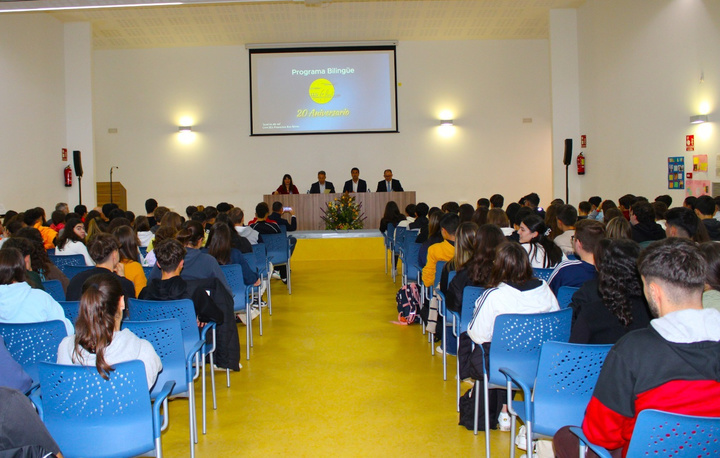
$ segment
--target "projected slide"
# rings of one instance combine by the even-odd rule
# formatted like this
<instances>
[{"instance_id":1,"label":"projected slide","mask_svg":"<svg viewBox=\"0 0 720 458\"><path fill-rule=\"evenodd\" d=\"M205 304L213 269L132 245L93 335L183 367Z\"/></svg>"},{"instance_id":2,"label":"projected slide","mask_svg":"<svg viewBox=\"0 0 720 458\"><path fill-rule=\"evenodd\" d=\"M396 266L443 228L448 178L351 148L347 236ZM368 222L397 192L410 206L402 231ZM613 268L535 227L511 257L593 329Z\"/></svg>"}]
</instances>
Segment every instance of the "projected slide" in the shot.
<instances>
[{"instance_id":1,"label":"projected slide","mask_svg":"<svg viewBox=\"0 0 720 458\"><path fill-rule=\"evenodd\" d=\"M275 135L322 133L397 132L395 50L394 46L370 49L365 48L333 50L329 48L317 49L250 50L251 94L251 135Z\"/></svg>"}]
</instances>

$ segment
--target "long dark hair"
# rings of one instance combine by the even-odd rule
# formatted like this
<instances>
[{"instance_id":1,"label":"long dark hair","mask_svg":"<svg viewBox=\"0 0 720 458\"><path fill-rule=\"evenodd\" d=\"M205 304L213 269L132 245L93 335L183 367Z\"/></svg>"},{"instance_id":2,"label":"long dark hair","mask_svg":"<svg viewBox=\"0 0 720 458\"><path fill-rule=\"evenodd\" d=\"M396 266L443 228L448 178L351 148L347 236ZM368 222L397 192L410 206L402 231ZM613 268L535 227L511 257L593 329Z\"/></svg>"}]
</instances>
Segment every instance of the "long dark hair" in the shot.
<instances>
[{"instance_id":1,"label":"long dark hair","mask_svg":"<svg viewBox=\"0 0 720 458\"><path fill-rule=\"evenodd\" d=\"M545 257L543 261L543 267L548 268L552 267L562 261L562 251L553 241L548 238L549 232L547 226L541 217L535 213L524 218L521 222L532 232L537 232L538 235L533 238L530 242L530 249L528 253L529 259L534 259L536 255L538 245L542 246L545 252Z\"/></svg>"},{"instance_id":2,"label":"long dark hair","mask_svg":"<svg viewBox=\"0 0 720 458\"><path fill-rule=\"evenodd\" d=\"M498 246L496 252L492 270L490 275L489 286L493 287L497 286L501 283L507 283L522 284L533 278L533 271L526 251L520 244L513 242L505 242Z\"/></svg>"},{"instance_id":3,"label":"long dark hair","mask_svg":"<svg viewBox=\"0 0 720 458\"><path fill-rule=\"evenodd\" d=\"M388 223L391 223L396 226L398 222L407 218L401 213L397 204L395 201L388 201L385 208L383 219Z\"/></svg>"},{"instance_id":4,"label":"long dark hair","mask_svg":"<svg viewBox=\"0 0 720 458\"><path fill-rule=\"evenodd\" d=\"M475 250L476 238L478 227L474 222L464 222L459 225L455 233L455 253L452 261L454 265L455 270L461 270L466 264L473 256Z\"/></svg>"},{"instance_id":5,"label":"long dark hair","mask_svg":"<svg viewBox=\"0 0 720 458\"><path fill-rule=\"evenodd\" d=\"M282 179L281 186L281 187L285 187L285 180L286 178L290 179L290 182L286 189L290 192L291 192L294 185L293 182L292 178L290 174L284 174Z\"/></svg>"},{"instance_id":6,"label":"long dark hair","mask_svg":"<svg viewBox=\"0 0 720 458\"><path fill-rule=\"evenodd\" d=\"M83 222L78 218L70 218L66 223L64 228L61 233L56 242L56 247L61 249L64 248L68 240L73 241L80 242L84 244L85 240L80 237L75 233L74 228L78 225L83 225L83 229L84 227Z\"/></svg>"},{"instance_id":7,"label":"long dark hair","mask_svg":"<svg viewBox=\"0 0 720 458\"><path fill-rule=\"evenodd\" d=\"M49 270L52 263L49 258L46 250L44 246L44 241L38 229L31 227L25 227L19 230L18 230L15 236L24 238L32 242L33 247L33 251L31 255L31 262L32 270L37 272L43 277Z\"/></svg>"},{"instance_id":8,"label":"long dark hair","mask_svg":"<svg viewBox=\"0 0 720 458\"><path fill-rule=\"evenodd\" d=\"M121 260L129 260L139 262L139 251L138 247L140 244L135 231L129 226L121 226L114 229L113 234L118 240L120 244L119 251Z\"/></svg>"},{"instance_id":9,"label":"long dark hair","mask_svg":"<svg viewBox=\"0 0 720 458\"><path fill-rule=\"evenodd\" d=\"M596 253L596 265L598 272L598 290L604 304L608 309L620 322L624 326L631 324L633 319L631 298L643 297L642 281L637 266L637 261L640 251L639 245L634 241L627 239L603 239L599 243Z\"/></svg>"},{"instance_id":10,"label":"long dark hair","mask_svg":"<svg viewBox=\"0 0 720 458\"><path fill-rule=\"evenodd\" d=\"M96 367L103 379L108 379L108 373L114 369L105 360L104 356L106 348L111 344L119 311L119 303L123 295L122 286L117 276L111 273L102 273L90 277L83 285L78 317L75 324L75 345L72 357L73 361L82 362L81 348L96 355Z\"/></svg>"},{"instance_id":11,"label":"long dark hair","mask_svg":"<svg viewBox=\"0 0 720 458\"><path fill-rule=\"evenodd\" d=\"M230 264L231 259L232 243L231 245L232 236L231 229L226 223L218 222L211 227L206 244L207 252L217 260L220 265L225 265Z\"/></svg>"},{"instance_id":12,"label":"long dark hair","mask_svg":"<svg viewBox=\"0 0 720 458\"><path fill-rule=\"evenodd\" d=\"M177 233L176 238L178 240L186 247L194 248L200 240L204 239L205 233L202 224L196 221L189 221L185 223L185 227Z\"/></svg>"},{"instance_id":13,"label":"long dark hair","mask_svg":"<svg viewBox=\"0 0 720 458\"><path fill-rule=\"evenodd\" d=\"M465 266L468 270L468 278L475 284L486 286L490 278L490 274L492 269L497 247L506 240L501 229L493 224L485 224L479 227L476 233L475 250L473 254L473 258L468 261Z\"/></svg>"}]
</instances>

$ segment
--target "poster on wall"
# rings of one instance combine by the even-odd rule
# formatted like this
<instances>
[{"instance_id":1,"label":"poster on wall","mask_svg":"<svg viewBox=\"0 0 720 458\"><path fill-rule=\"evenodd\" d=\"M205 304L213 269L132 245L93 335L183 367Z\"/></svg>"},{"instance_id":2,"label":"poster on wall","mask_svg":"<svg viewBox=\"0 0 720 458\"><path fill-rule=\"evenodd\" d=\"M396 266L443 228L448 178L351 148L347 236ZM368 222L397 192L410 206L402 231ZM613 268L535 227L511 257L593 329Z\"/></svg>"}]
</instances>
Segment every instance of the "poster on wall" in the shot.
<instances>
[{"instance_id":1,"label":"poster on wall","mask_svg":"<svg viewBox=\"0 0 720 458\"><path fill-rule=\"evenodd\" d=\"M686 135L686 151L693 151L695 150L694 143L694 135Z\"/></svg>"},{"instance_id":2,"label":"poster on wall","mask_svg":"<svg viewBox=\"0 0 720 458\"><path fill-rule=\"evenodd\" d=\"M684 156L678 157L668 157L668 189L685 189L684 164Z\"/></svg>"},{"instance_id":3,"label":"poster on wall","mask_svg":"<svg viewBox=\"0 0 720 458\"><path fill-rule=\"evenodd\" d=\"M693 172L708 172L708 155L693 155Z\"/></svg>"},{"instance_id":4,"label":"poster on wall","mask_svg":"<svg viewBox=\"0 0 720 458\"><path fill-rule=\"evenodd\" d=\"M693 196L698 197L704 195L710 195L711 181L709 180L687 180L686 192L686 196Z\"/></svg>"}]
</instances>

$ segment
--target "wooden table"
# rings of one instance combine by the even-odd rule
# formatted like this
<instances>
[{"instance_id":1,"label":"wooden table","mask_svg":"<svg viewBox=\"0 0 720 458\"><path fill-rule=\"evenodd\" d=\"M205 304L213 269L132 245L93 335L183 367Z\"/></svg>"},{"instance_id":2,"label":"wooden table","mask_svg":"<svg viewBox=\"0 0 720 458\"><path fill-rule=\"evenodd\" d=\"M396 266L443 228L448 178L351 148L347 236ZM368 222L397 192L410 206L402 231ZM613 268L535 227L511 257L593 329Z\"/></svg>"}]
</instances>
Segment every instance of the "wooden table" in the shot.
<instances>
[{"instance_id":1,"label":"wooden table","mask_svg":"<svg viewBox=\"0 0 720 458\"><path fill-rule=\"evenodd\" d=\"M321 209L327 209L327 202L342 197L342 193L332 194L303 194L281 195L264 195L263 199L272 209L272 203L277 201L282 202L284 207L292 207L297 215L297 230L325 230L325 223L321 218L324 214ZM411 203L416 203L416 194L413 190L409 192L350 193L356 198L356 202L361 205L361 211L366 218L364 224L364 229L375 229L379 227L387 202L394 201L398 204L400 211L404 212L405 207ZM284 217L290 217L285 213Z\"/></svg>"}]
</instances>

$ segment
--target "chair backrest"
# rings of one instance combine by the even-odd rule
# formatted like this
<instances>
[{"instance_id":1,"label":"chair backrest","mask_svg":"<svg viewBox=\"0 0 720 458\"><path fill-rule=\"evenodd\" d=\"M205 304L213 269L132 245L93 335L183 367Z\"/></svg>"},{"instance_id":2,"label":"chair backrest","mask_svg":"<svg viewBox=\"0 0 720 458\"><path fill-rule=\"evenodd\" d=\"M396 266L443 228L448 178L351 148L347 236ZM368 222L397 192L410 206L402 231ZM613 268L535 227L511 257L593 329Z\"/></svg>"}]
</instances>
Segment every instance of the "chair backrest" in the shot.
<instances>
[{"instance_id":1,"label":"chair backrest","mask_svg":"<svg viewBox=\"0 0 720 458\"><path fill-rule=\"evenodd\" d=\"M128 315L129 320L134 321L147 321L166 320L175 318L179 321L182 332L182 337L186 351L198 342L200 336L193 302L189 299L158 301L134 299L130 299Z\"/></svg>"},{"instance_id":2,"label":"chair backrest","mask_svg":"<svg viewBox=\"0 0 720 458\"><path fill-rule=\"evenodd\" d=\"M39 370L42 393L43 421L65 456L69 457L86 456L100 457L123 456L135 456L154 449L153 426L152 414L144 367L142 361L134 360L115 365L109 376L109 380L104 380L94 366L70 366L47 363L40 363Z\"/></svg>"},{"instance_id":3,"label":"chair backrest","mask_svg":"<svg viewBox=\"0 0 720 458\"><path fill-rule=\"evenodd\" d=\"M534 392L534 420L533 431L550 437L564 425L580 425L596 384L601 368L612 345L588 345L549 341L543 344L540 355Z\"/></svg>"},{"instance_id":4,"label":"chair backrest","mask_svg":"<svg viewBox=\"0 0 720 458\"><path fill-rule=\"evenodd\" d=\"M84 271L94 268L93 266L77 265L66 265L62 267L59 267L69 280L77 274Z\"/></svg>"},{"instance_id":5,"label":"chair backrest","mask_svg":"<svg viewBox=\"0 0 720 458\"><path fill-rule=\"evenodd\" d=\"M486 289L481 287L467 286L463 289L463 295L459 333L466 332L470 322L474 315L475 306L477 299L483 295Z\"/></svg>"},{"instance_id":6,"label":"chair backrest","mask_svg":"<svg viewBox=\"0 0 720 458\"><path fill-rule=\"evenodd\" d=\"M505 385L505 376L497 370L501 367L507 367L516 371L524 382L532 386L536 376L540 353L543 344L548 341L568 342L570 334L572 314L571 308L554 312L523 314L504 314L496 317L493 330L493 335L490 350L490 369L488 375L490 383L497 385Z\"/></svg>"},{"instance_id":7,"label":"chair backrest","mask_svg":"<svg viewBox=\"0 0 720 458\"><path fill-rule=\"evenodd\" d=\"M647 408L639 413L626 456L630 457L641 456L664 456L668 457L701 456L720 456L720 445L718 441L720 434L720 417L702 417L663 412Z\"/></svg>"},{"instance_id":8,"label":"chair backrest","mask_svg":"<svg viewBox=\"0 0 720 458\"><path fill-rule=\"evenodd\" d=\"M30 371L33 379L37 381L37 362L56 362L59 344L67 335L65 324L59 320L45 322L16 324L6 323L0 323L0 333L3 337L6 346L12 357L26 369Z\"/></svg>"},{"instance_id":9,"label":"chair backrest","mask_svg":"<svg viewBox=\"0 0 720 458\"><path fill-rule=\"evenodd\" d=\"M557 298L560 308L564 309L568 307L572 300L573 295L579 288L575 287L561 286L558 291Z\"/></svg>"},{"instance_id":10,"label":"chair backrest","mask_svg":"<svg viewBox=\"0 0 720 458\"><path fill-rule=\"evenodd\" d=\"M533 268L533 273L536 278L543 280L548 281L554 269L537 268Z\"/></svg>"},{"instance_id":11,"label":"chair backrest","mask_svg":"<svg viewBox=\"0 0 720 458\"><path fill-rule=\"evenodd\" d=\"M259 267L257 264L257 258L254 253L243 253L242 255L244 259L247 263L251 270L257 273L259 273Z\"/></svg>"},{"instance_id":12,"label":"chair backrest","mask_svg":"<svg viewBox=\"0 0 720 458\"><path fill-rule=\"evenodd\" d=\"M262 234L263 243L265 244L267 252L267 256L274 265L286 264L289 259L289 243L287 237L282 234Z\"/></svg>"},{"instance_id":13,"label":"chair backrest","mask_svg":"<svg viewBox=\"0 0 720 458\"><path fill-rule=\"evenodd\" d=\"M85 266L85 260L83 255L81 254L64 255L48 254L49 259L53 264L59 268L66 266Z\"/></svg>"},{"instance_id":14,"label":"chair backrest","mask_svg":"<svg viewBox=\"0 0 720 458\"><path fill-rule=\"evenodd\" d=\"M63 290L61 282L58 280L47 280L42 282L42 285L46 293L48 293L54 300L59 301L65 301L65 293Z\"/></svg>"},{"instance_id":15,"label":"chair backrest","mask_svg":"<svg viewBox=\"0 0 720 458\"><path fill-rule=\"evenodd\" d=\"M406 237L403 264L405 270L405 274L408 279L417 280L420 270L418 255L422 244L414 242L414 239Z\"/></svg>"},{"instance_id":16,"label":"chair backrest","mask_svg":"<svg viewBox=\"0 0 720 458\"><path fill-rule=\"evenodd\" d=\"M440 283L441 279L442 271L446 263L446 261L438 261L436 264L435 278L434 281L433 286L438 287Z\"/></svg>"},{"instance_id":17,"label":"chair backrest","mask_svg":"<svg viewBox=\"0 0 720 458\"><path fill-rule=\"evenodd\" d=\"M172 380L176 383L171 394L185 393L188 389L187 380L186 357L183 345L182 333L180 323L177 319L163 319L165 320L141 321L124 321L122 325L124 329L128 329L138 337L151 343L162 362L162 368L151 391L151 397L155 397L167 381Z\"/></svg>"},{"instance_id":18,"label":"chair backrest","mask_svg":"<svg viewBox=\"0 0 720 458\"><path fill-rule=\"evenodd\" d=\"M408 228L404 226L399 226L394 229L394 252L399 253L404 246L405 234Z\"/></svg>"},{"instance_id":19,"label":"chair backrest","mask_svg":"<svg viewBox=\"0 0 720 458\"><path fill-rule=\"evenodd\" d=\"M259 243L252 246L253 252L256 258L256 265L258 268L258 273L264 276L268 275L268 266L267 253L266 248L264 243Z\"/></svg>"},{"instance_id":20,"label":"chair backrest","mask_svg":"<svg viewBox=\"0 0 720 458\"><path fill-rule=\"evenodd\" d=\"M245 291L245 287L243 279L242 269L240 265L228 264L230 265L221 265L220 267L224 274L234 296L237 295L242 295Z\"/></svg>"},{"instance_id":21,"label":"chair backrest","mask_svg":"<svg viewBox=\"0 0 720 458\"><path fill-rule=\"evenodd\" d=\"M390 249L392 247L393 243L393 239L395 231L395 227L392 223L388 223L386 229L386 231L384 235L385 245L386 249Z\"/></svg>"},{"instance_id":22,"label":"chair backrest","mask_svg":"<svg viewBox=\"0 0 720 458\"><path fill-rule=\"evenodd\" d=\"M62 308L67 319L71 321L74 324L79 314L79 301L58 301Z\"/></svg>"},{"instance_id":23,"label":"chair backrest","mask_svg":"<svg viewBox=\"0 0 720 458\"><path fill-rule=\"evenodd\" d=\"M145 276L148 280L149 283L150 275L151 273L154 267L155 266L142 266Z\"/></svg>"}]
</instances>

